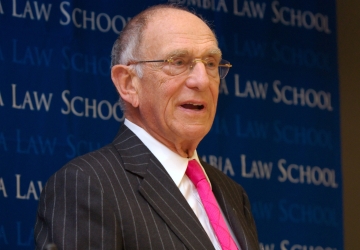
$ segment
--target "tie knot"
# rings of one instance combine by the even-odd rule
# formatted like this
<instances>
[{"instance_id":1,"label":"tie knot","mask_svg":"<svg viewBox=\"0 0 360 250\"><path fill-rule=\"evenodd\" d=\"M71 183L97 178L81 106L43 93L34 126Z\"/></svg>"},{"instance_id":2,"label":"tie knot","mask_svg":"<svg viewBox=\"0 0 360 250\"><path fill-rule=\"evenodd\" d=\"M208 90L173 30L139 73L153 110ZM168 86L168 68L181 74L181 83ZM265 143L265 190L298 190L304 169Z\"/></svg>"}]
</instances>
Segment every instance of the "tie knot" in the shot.
<instances>
[{"instance_id":1,"label":"tie knot","mask_svg":"<svg viewBox=\"0 0 360 250\"><path fill-rule=\"evenodd\" d=\"M203 170L199 164L195 159L188 161L188 165L186 170L186 174L189 178L195 185L202 180L206 179L206 177Z\"/></svg>"}]
</instances>

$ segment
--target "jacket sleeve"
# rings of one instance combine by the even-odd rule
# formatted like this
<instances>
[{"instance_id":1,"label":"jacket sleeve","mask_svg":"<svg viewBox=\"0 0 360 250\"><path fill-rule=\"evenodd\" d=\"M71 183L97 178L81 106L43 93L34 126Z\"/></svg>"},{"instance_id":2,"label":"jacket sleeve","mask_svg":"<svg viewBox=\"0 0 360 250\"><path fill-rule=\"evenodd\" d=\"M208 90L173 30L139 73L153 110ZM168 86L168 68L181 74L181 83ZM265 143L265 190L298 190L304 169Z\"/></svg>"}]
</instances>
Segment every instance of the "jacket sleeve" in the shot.
<instances>
[{"instance_id":1,"label":"jacket sleeve","mask_svg":"<svg viewBox=\"0 0 360 250\"><path fill-rule=\"evenodd\" d=\"M118 225L116 215L108 203L100 182L83 171L80 167L69 164L53 175L48 181L41 195L38 208L37 217L34 233L36 249L45 249L46 246L51 243L55 244L58 250L63 249L121 249L122 245L121 230Z\"/></svg>"}]
</instances>

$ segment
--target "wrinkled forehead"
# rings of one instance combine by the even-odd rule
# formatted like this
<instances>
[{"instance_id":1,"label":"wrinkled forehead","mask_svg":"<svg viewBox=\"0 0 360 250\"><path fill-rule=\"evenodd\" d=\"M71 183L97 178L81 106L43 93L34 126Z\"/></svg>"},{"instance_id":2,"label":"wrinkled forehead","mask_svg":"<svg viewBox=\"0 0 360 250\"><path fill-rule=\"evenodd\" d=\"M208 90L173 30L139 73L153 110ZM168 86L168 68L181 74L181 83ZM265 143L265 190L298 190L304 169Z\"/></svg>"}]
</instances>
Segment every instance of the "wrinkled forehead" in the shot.
<instances>
[{"instance_id":1,"label":"wrinkled forehead","mask_svg":"<svg viewBox=\"0 0 360 250\"><path fill-rule=\"evenodd\" d=\"M195 54L197 56L203 53L213 53L217 51L221 54L220 49L219 51L217 40L214 34L207 24L198 17L193 14L186 11L175 9L166 9L153 15L149 21L144 33L142 41L142 46L143 53L150 55L163 55L180 50Z\"/></svg>"}]
</instances>

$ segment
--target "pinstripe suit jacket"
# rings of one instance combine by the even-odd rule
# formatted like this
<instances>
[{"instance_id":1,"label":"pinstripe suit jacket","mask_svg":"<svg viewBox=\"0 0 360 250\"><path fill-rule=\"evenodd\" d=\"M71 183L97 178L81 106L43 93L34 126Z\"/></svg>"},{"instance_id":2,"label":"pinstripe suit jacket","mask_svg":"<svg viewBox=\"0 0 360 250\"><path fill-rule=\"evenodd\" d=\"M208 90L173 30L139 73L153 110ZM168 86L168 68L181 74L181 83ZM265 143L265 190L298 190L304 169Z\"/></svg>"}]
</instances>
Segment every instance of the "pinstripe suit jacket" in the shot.
<instances>
[{"instance_id":1,"label":"pinstripe suit jacket","mask_svg":"<svg viewBox=\"0 0 360 250\"><path fill-rule=\"evenodd\" d=\"M40 198L34 234L37 248L42 250L47 243L54 242L59 249L143 249L214 249L212 244L197 218L176 185L160 163L139 139L123 124L113 143L98 150L77 158L70 162L52 176L47 183ZM213 191L240 245L243 250L252 250L259 249L257 234L248 199L242 187L212 166L201 162L212 184Z\"/></svg>"}]
</instances>

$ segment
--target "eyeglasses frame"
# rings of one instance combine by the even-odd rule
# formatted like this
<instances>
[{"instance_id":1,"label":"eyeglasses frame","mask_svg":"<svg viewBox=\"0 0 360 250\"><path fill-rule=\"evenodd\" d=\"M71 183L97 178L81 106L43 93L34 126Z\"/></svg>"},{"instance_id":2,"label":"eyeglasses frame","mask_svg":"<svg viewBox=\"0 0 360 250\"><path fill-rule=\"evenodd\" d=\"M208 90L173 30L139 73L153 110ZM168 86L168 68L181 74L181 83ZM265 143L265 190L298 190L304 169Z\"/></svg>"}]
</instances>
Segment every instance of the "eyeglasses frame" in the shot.
<instances>
[{"instance_id":1,"label":"eyeglasses frame","mask_svg":"<svg viewBox=\"0 0 360 250\"><path fill-rule=\"evenodd\" d=\"M146 60L130 62L127 65L127 66L135 64L144 63L152 63L161 62L166 63L164 62L171 63L171 59L172 60L174 59L172 57L168 59L156 60ZM229 62L223 59L222 58L218 66L219 67L228 68L227 72L226 73L222 78L220 74L219 72L219 75L220 79L224 79L228 73L229 71L229 70L232 66ZM192 62L190 69L191 68L195 65L196 62L205 62L207 61L199 58L195 58ZM224 63L221 63L222 62Z\"/></svg>"}]
</instances>

